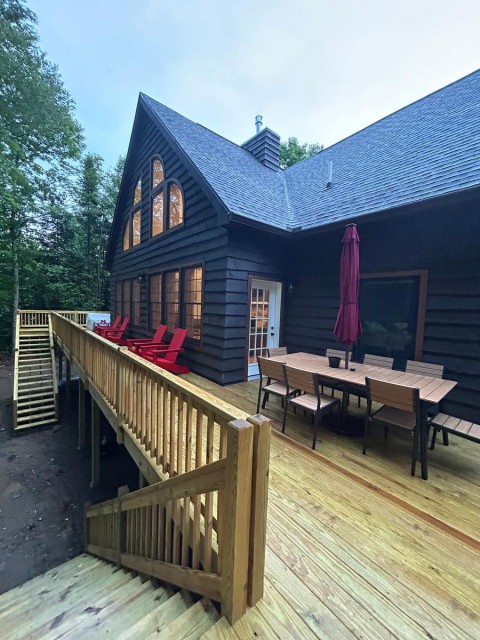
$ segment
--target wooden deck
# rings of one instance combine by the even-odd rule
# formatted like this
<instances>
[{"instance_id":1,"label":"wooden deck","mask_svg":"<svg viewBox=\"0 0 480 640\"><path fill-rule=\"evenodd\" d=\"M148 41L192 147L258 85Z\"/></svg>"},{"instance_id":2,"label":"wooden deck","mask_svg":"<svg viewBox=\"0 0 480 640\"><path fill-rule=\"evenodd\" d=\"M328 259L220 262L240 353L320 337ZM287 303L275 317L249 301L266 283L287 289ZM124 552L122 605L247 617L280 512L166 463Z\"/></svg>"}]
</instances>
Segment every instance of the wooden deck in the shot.
<instances>
[{"instance_id":1,"label":"wooden deck","mask_svg":"<svg viewBox=\"0 0 480 640\"><path fill-rule=\"evenodd\" d=\"M441 639L478 638L480 627L480 464L480 447L474 443L451 436L449 448L438 442L434 452L429 452L429 481L409 475L411 445L410 435L392 429L385 443L382 429L372 435L367 457L361 454L361 439L338 436L322 427L315 452L310 449L311 427L307 417L289 415L286 437L279 433L281 411L279 399L272 398L264 413L274 421L271 454L265 597L231 629L216 626L205 638L315 638L344 640L350 638L437 638ZM257 383L245 383L222 387L190 373L189 380L251 414L255 411Z\"/></svg>"}]
</instances>

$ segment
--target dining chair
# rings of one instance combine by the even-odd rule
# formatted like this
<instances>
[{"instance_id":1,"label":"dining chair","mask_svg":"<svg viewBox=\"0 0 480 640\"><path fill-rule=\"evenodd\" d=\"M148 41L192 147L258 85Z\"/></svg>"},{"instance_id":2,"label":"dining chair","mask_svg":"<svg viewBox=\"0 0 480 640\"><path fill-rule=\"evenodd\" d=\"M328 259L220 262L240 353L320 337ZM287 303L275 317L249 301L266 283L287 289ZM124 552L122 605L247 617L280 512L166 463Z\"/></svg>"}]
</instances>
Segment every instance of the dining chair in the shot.
<instances>
[{"instance_id":1,"label":"dining chair","mask_svg":"<svg viewBox=\"0 0 480 640\"><path fill-rule=\"evenodd\" d=\"M261 357L257 357L257 361L260 375L257 405L257 413L259 413L262 393L263 393L262 409L264 409L269 399L270 394L282 398L282 407L284 406L284 402L287 395L287 387L285 379L284 367L284 363L266 358Z\"/></svg>"},{"instance_id":2,"label":"dining chair","mask_svg":"<svg viewBox=\"0 0 480 640\"><path fill-rule=\"evenodd\" d=\"M299 408L312 415L314 420L314 431L312 445L312 449L316 449L316 443L318 431L320 424L321 416L331 411L335 406L339 406L340 402L338 399L327 396L320 392L320 384L318 374L301 370L284 364L285 378L287 389L287 393L285 397L283 421L282 426L282 432L285 433L288 407L290 404L295 408Z\"/></svg>"},{"instance_id":3,"label":"dining chair","mask_svg":"<svg viewBox=\"0 0 480 640\"><path fill-rule=\"evenodd\" d=\"M283 346L285 347L279 347L271 348L267 349L268 357L274 357L278 356L287 355L287 347Z\"/></svg>"},{"instance_id":4,"label":"dining chair","mask_svg":"<svg viewBox=\"0 0 480 640\"><path fill-rule=\"evenodd\" d=\"M444 369L443 365L436 364L417 361L407 360L405 371L409 373L413 373L421 375L424 375L436 378L443 378ZM440 406L436 404L428 407L427 414L431 417L436 416L440 410ZM442 436L444 446L449 446L449 439L448 432L444 429L442 429ZM434 426L433 429L434 432L432 437L436 439L436 435L440 428Z\"/></svg>"},{"instance_id":5,"label":"dining chair","mask_svg":"<svg viewBox=\"0 0 480 640\"><path fill-rule=\"evenodd\" d=\"M389 369L393 368L394 359L390 357L379 356L372 354L365 354L363 364L373 366ZM366 392L362 389L353 391L355 392L351 395L356 395L358 398L358 406L360 409L361 403L361 399L364 398L366 399Z\"/></svg>"},{"instance_id":6,"label":"dining chair","mask_svg":"<svg viewBox=\"0 0 480 640\"><path fill-rule=\"evenodd\" d=\"M329 348L327 348L325 354L327 358L334 357L340 358L340 363L339 367L344 367L346 358L346 351ZM323 393L325 386L331 389L331 396L334 397L335 390L339 390L344 391L344 386L340 383L333 383L329 381L326 385L321 384L321 393Z\"/></svg>"},{"instance_id":7,"label":"dining chair","mask_svg":"<svg viewBox=\"0 0 480 640\"><path fill-rule=\"evenodd\" d=\"M386 382L372 378L366 376L367 414L365 420L363 448L363 454L366 456L368 435L371 426L374 420L383 422L386 426L391 425L408 430L413 434L413 445L411 469L411 476L415 475L419 446L422 471L422 479L428 480L427 456L428 425L422 411L420 399L420 389L407 386ZM378 410L373 410L373 402L383 405Z\"/></svg>"}]
</instances>

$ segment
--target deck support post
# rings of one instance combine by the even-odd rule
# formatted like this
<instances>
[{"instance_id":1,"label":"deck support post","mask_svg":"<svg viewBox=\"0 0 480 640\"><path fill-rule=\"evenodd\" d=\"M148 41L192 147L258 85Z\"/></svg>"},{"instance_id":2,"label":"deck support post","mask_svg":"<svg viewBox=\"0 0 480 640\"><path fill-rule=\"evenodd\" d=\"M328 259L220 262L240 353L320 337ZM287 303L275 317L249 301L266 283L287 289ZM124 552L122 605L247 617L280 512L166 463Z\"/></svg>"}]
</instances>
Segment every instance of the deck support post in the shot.
<instances>
[{"instance_id":1,"label":"deck support post","mask_svg":"<svg viewBox=\"0 0 480 640\"><path fill-rule=\"evenodd\" d=\"M63 378L63 353L61 349L59 349L58 352L58 379L60 382Z\"/></svg>"},{"instance_id":2,"label":"deck support post","mask_svg":"<svg viewBox=\"0 0 480 640\"><path fill-rule=\"evenodd\" d=\"M85 385L81 378L79 380L78 412L78 450L82 450L85 449L86 441L86 432L85 397Z\"/></svg>"},{"instance_id":3,"label":"deck support post","mask_svg":"<svg viewBox=\"0 0 480 640\"><path fill-rule=\"evenodd\" d=\"M100 408L92 396L91 401L91 438L92 436L91 449L92 473L90 487L95 488L99 486L100 478Z\"/></svg>"},{"instance_id":4,"label":"deck support post","mask_svg":"<svg viewBox=\"0 0 480 640\"><path fill-rule=\"evenodd\" d=\"M67 405L70 405L71 401L71 364L70 360L66 357L66 393Z\"/></svg>"},{"instance_id":5,"label":"deck support post","mask_svg":"<svg viewBox=\"0 0 480 640\"><path fill-rule=\"evenodd\" d=\"M139 489L143 489L146 485L145 478L141 470L139 470Z\"/></svg>"}]
</instances>

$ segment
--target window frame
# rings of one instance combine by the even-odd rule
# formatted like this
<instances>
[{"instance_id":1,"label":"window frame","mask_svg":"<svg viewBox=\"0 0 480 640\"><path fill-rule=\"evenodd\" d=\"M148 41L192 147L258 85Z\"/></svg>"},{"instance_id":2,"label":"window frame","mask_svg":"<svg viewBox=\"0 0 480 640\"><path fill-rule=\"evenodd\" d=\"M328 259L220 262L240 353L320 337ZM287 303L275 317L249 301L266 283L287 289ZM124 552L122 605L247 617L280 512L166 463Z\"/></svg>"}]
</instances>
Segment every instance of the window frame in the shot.
<instances>
[{"instance_id":1,"label":"window frame","mask_svg":"<svg viewBox=\"0 0 480 640\"><path fill-rule=\"evenodd\" d=\"M176 230L183 228L185 223L185 194L181 183L175 178L168 177L165 164L160 154L154 154L150 159L149 190L150 188L149 209L150 239L155 239L163 236ZM173 183L180 191L182 199L182 223L172 226L170 224L170 188ZM163 190L163 230L159 233L153 235L153 199ZM153 187L153 181L154 173L153 166L156 159L162 162L164 179L159 184Z\"/></svg>"},{"instance_id":2,"label":"window frame","mask_svg":"<svg viewBox=\"0 0 480 640\"><path fill-rule=\"evenodd\" d=\"M417 321L414 352L416 360L421 361L423 356L423 349L425 325L426 306L428 285L429 270L421 269L419 270L403 270L388 272L382 272L360 273L360 279L399 279L407 277L419 277Z\"/></svg>"},{"instance_id":3,"label":"window frame","mask_svg":"<svg viewBox=\"0 0 480 640\"><path fill-rule=\"evenodd\" d=\"M134 183L133 195L131 200L132 204L129 210L127 219L123 228L122 241L122 254L139 248L142 243L142 207L144 191L142 175L140 171ZM140 217L139 226L139 240L137 244L133 244L133 218L138 212ZM141 193L139 202L134 204L136 187L140 181ZM124 247L124 238L127 225L129 229L129 246L126 250Z\"/></svg>"},{"instance_id":4,"label":"window frame","mask_svg":"<svg viewBox=\"0 0 480 640\"><path fill-rule=\"evenodd\" d=\"M185 272L190 269L199 268L202 270L201 286L201 306L200 315L201 319L200 332L200 338L195 338L187 334L186 343L193 348L199 348L203 345L204 327L204 308L205 286L205 262L193 262L195 263L183 264L180 266L173 266L163 269L153 271L148 274L149 281L148 290L148 307L149 329L154 332L158 326L153 326L152 321L151 282L153 277L160 276L161 280L161 291L162 295L160 303L160 319L159 324L167 324L166 278L168 273L179 272L179 290L178 303L179 307L178 324L179 327L184 327L186 320L185 281ZM167 330L166 336L171 337L174 332Z\"/></svg>"}]
</instances>

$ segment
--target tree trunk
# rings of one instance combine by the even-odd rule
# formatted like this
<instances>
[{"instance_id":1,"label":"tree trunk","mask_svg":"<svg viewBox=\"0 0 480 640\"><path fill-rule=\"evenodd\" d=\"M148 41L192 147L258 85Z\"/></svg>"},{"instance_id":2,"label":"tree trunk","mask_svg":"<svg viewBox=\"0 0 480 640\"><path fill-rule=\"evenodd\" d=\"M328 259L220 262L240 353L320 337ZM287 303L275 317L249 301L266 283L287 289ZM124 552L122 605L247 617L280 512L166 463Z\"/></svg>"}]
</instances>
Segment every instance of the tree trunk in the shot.
<instances>
[{"instance_id":1,"label":"tree trunk","mask_svg":"<svg viewBox=\"0 0 480 640\"><path fill-rule=\"evenodd\" d=\"M15 340L16 330L17 314L19 306L19 268L17 246L16 242L14 238L12 238L12 256L13 278L13 320L12 324L13 328L12 341L12 354L15 350Z\"/></svg>"}]
</instances>

